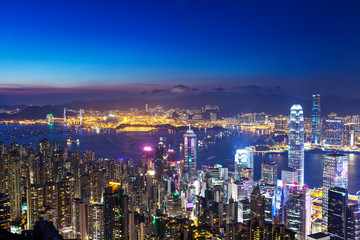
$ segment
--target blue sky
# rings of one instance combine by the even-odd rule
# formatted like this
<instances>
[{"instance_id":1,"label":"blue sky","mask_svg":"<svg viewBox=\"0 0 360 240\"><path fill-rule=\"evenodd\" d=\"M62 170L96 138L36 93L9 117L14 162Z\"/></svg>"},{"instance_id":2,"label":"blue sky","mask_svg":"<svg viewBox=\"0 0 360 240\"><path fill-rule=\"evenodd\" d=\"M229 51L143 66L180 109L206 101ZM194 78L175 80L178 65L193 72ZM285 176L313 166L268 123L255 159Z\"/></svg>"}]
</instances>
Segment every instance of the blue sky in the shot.
<instances>
[{"instance_id":1,"label":"blue sky","mask_svg":"<svg viewBox=\"0 0 360 240\"><path fill-rule=\"evenodd\" d=\"M183 1L179 0L155 1L88 1L14 1L0 2L0 87L5 95L8 88L58 88L65 92L69 89L85 87L96 87L111 88L115 86L126 91L138 92L160 87L167 88L181 84L206 90L220 85L228 88L253 84L273 87L280 84L290 95L298 91L293 90L294 83L299 87L299 91L308 94L305 90L319 91L328 94L337 93L339 87L355 96L354 86L360 87L360 1L354 1L205 1Z\"/></svg>"}]
</instances>

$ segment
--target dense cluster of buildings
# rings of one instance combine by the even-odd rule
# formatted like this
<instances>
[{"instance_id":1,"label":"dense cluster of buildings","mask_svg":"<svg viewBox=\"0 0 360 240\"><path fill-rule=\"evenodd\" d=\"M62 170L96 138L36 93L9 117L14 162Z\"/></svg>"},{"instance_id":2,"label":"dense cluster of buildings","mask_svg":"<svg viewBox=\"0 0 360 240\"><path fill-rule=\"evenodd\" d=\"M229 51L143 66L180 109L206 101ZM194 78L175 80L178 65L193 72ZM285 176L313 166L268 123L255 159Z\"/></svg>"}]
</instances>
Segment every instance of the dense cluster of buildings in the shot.
<instances>
[{"instance_id":1,"label":"dense cluster of buildings","mask_svg":"<svg viewBox=\"0 0 360 240\"><path fill-rule=\"evenodd\" d=\"M94 152L70 152L56 141L52 143L46 139L39 142L36 149L31 146L27 148L14 142L9 145L0 143L0 228L34 240L38 228L50 223L54 236L66 239L132 239L303 239L360 239L360 205L349 198L347 190L348 182L348 156L336 153L324 154L323 161L323 192L314 198L304 180L304 149L306 130L303 111L301 105L293 105L290 111L288 127L289 150L288 155L288 168L280 170L277 162L267 161L261 163L261 180L254 181L254 146L236 150L234 158L234 167L230 169L219 164L212 166L197 166L197 136L190 127L183 136L182 157L179 161L174 151L168 147L166 140L162 139L156 144L143 148L141 160L134 162L124 159L115 159L95 158ZM311 143L318 146L327 137L336 141L336 136L323 135L319 95L313 96ZM266 121L266 116L257 114L254 121ZM278 125L284 127L284 123L279 119L275 119ZM337 121L336 115L332 121Z\"/></svg>"}]
</instances>

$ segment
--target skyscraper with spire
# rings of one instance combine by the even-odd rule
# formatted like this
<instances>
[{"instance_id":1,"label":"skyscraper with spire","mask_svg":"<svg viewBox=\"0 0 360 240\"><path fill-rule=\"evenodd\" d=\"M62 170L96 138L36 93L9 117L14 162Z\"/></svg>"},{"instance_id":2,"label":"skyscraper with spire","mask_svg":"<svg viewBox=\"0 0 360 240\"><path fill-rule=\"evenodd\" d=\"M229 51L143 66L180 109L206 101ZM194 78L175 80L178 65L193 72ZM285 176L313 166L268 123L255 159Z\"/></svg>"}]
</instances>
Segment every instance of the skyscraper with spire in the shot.
<instances>
[{"instance_id":1,"label":"skyscraper with spire","mask_svg":"<svg viewBox=\"0 0 360 240\"><path fill-rule=\"evenodd\" d=\"M298 172L298 177L299 181L298 182L301 188L304 184L304 124L303 111L301 106L297 104L292 106L290 114L289 133L289 141L288 162L288 166L297 170Z\"/></svg>"},{"instance_id":2,"label":"skyscraper with spire","mask_svg":"<svg viewBox=\"0 0 360 240\"><path fill-rule=\"evenodd\" d=\"M320 96L319 94L315 94L313 95L312 96L312 109L311 128L312 126L311 133L311 143L316 145L321 143L321 115L320 100Z\"/></svg>"},{"instance_id":3,"label":"skyscraper with spire","mask_svg":"<svg viewBox=\"0 0 360 240\"><path fill-rule=\"evenodd\" d=\"M196 172L197 152L197 144L196 135L189 125L189 128L183 136L184 140L184 149L183 147L184 155L183 153L184 159L184 171L186 177L187 175L187 180L195 179L194 178Z\"/></svg>"}]
</instances>

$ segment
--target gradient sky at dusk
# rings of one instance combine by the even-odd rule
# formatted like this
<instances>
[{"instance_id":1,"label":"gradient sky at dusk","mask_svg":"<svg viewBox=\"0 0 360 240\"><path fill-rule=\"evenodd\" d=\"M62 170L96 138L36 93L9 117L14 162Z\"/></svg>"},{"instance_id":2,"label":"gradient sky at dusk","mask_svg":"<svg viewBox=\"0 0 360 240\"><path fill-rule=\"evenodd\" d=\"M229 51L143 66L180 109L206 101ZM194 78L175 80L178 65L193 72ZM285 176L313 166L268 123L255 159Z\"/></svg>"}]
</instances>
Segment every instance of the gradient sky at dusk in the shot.
<instances>
[{"instance_id":1,"label":"gradient sky at dusk","mask_svg":"<svg viewBox=\"0 0 360 240\"><path fill-rule=\"evenodd\" d=\"M14 1L0 2L0 94L5 95L90 93L98 91L102 93L117 91L135 93L157 89L170 89L174 86L181 84L205 91L221 86L227 89L247 85L257 85L265 87L281 86L285 93L300 95L315 91L325 94L336 94L357 97L360 81L360 1L227 1L177 0L155 1L137 1L133 0L115 1Z\"/></svg>"}]
</instances>

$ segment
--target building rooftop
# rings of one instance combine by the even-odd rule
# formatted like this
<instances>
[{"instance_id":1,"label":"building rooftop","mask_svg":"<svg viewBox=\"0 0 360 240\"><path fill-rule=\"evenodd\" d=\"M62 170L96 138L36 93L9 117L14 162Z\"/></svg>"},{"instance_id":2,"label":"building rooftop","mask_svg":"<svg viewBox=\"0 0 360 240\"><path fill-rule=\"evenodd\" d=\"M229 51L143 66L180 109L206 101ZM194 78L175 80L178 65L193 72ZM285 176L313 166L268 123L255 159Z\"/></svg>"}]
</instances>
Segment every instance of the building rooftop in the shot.
<instances>
[{"instance_id":1,"label":"building rooftop","mask_svg":"<svg viewBox=\"0 0 360 240\"><path fill-rule=\"evenodd\" d=\"M326 237L330 236L329 235L322 232L318 233L312 234L307 236L310 237L314 239L320 239Z\"/></svg>"}]
</instances>

